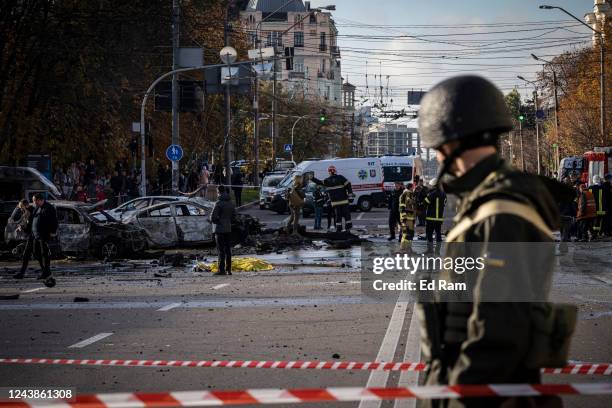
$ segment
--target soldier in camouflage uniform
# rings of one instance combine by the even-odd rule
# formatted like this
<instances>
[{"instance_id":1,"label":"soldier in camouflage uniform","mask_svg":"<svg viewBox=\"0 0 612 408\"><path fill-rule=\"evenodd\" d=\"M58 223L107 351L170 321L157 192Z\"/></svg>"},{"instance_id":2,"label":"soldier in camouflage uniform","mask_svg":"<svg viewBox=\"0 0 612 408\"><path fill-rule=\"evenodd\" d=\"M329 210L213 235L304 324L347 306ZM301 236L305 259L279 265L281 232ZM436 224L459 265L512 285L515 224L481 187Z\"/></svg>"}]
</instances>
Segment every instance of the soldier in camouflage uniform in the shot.
<instances>
[{"instance_id":1,"label":"soldier in camouflage uniform","mask_svg":"<svg viewBox=\"0 0 612 408\"><path fill-rule=\"evenodd\" d=\"M502 242L553 242L551 230L556 229L559 218L556 203L544 182L538 177L515 171L497 155L497 143L499 135L512 129L512 122L502 94L493 84L478 76L458 76L444 81L432 88L423 99L419 115L419 128L424 145L437 150L438 160L441 164L438 177L446 192L458 196L460 203L455 219L456 225L447 235L447 256L461 256L461 248L448 243L486 243L480 247ZM482 285L475 286L469 302L434 301L418 303L416 310L421 323L422 354L430 367L425 381L427 385L444 384L540 383L540 367L552 364L563 364L568 345L571 329L567 329L557 355L547 360L542 358L555 353L547 348L550 343L546 337L542 343L534 344L537 310L543 311L544 321L560 320L572 326L572 308L556 310L551 304L509 301L480 301L488 279L508 278L507 269L502 269L490 259L478 276ZM512 407L561 406L561 400L555 397L469 398L453 400L421 401L422 406L445 407ZM516 263L510 268L517 285L531 285L530 277L525 275L527 263L533 261L517 253ZM555 254L546 253L537 261L544 281L550 279ZM471 256L485 256L484 252ZM538 348L543 343L545 352Z\"/></svg>"}]
</instances>

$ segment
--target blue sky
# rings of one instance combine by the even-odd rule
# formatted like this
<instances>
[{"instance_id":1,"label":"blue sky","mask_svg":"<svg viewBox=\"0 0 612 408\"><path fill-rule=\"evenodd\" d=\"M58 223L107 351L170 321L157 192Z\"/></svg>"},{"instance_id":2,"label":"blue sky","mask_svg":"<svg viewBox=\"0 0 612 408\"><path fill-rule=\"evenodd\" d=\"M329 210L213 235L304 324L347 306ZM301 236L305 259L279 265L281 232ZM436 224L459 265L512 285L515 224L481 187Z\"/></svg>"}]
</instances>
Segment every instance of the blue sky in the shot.
<instances>
[{"instance_id":1,"label":"blue sky","mask_svg":"<svg viewBox=\"0 0 612 408\"><path fill-rule=\"evenodd\" d=\"M437 0L420 1L404 0L339 0L333 1L311 0L312 7L336 4L336 11L332 12L340 33L338 41L342 54L343 77L357 86L361 99L371 101L376 98L374 88L383 82L383 98L387 95L387 80L389 96L387 102L393 97L393 108L405 107L407 89L427 89L444 78L458 74L475 73L486 76L506 92L516 87L525 95L533 90L515 76L520 75L534 80L536 71L543 69L541 64L531 58L530 53L551 58L565 50L590 45L590 31L558 10L539 10L540 3L559 6L580 18L593 9L593 0L538 1L528 0L465 0L459 1Z\"/></svg>"}]
</instances>

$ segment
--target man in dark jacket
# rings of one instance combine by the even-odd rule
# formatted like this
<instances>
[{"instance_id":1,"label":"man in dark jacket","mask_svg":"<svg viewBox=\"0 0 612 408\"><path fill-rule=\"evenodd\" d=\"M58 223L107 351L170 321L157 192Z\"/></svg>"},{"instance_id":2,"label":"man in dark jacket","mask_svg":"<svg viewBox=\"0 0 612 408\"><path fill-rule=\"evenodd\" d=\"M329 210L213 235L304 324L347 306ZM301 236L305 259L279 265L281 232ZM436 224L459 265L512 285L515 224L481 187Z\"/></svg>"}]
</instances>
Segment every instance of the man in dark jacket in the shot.
<instances>
[{"instance_id":1,"label":"man in dark jacket","mask_svg":"<svg viewBox=\"0 0 612 408\"><path fill-rule=\"evenodd\" d=\"M214 275L231 275L231 240L232 222L236 214L235 206L230 199L229 192L224 185L219 185L217 189L219 198L214 207L211 216L211 221L213 225L213 232L215 235L216 245L219 253L218 262L218 271Z\"/></svg>"},{"instance_id":2,"label":"man in dark jacket","mask_svg":"<svg viewBox=\"0 0 612 408\"><path fill-rule=\"evenodd\" d=\"M57 231L58 226L58 222L55 209L51 204L46 201L43 193L36 193L33 198L36 208L33 213L32 218L32 233L34 240L34 253L40 264L42 272L38 279L46 279L51 276L50 263L50 253L48 244Z\"/></svg>"},{"instance_id":3,"label":"man in dark jacket","mask_svg":"<svg viewBox=\"0 0 612 408\"><path fill-rule=\"evenodd\" d=\"M537 177L514 170L498 156L496 147L499 135L512 129L512 120L502 94L492 83L478 76L459 76L444 81L430 89L422 101L419 113L419 128L423 143L427 147L436 149L441 166L438 174L446 192L458 196L460 202L455 220L457 225L448 233L446 256L456 259L467 254L485 259L483 268L475 273L454 273L452 269L441 271L441 278L472 283L465 302L437 301L443 293L437 292L433 301L419 303L416 311L421 323L423 356L430 366L425 385L443 384L540 383L540 367L549 366L551 354L565 349L550 345L557 333L536 344L539 325L558 309L551 303L539 321L533 312L544 304L538 300L519 301L518 296L538 292L543 300L548 294L547 286L540 284L551 278L554 262L553 231L557 227L559 216L556 203L544 182ZM554 397L523 397L519 398L466 398L451 400L425 401L430 407L479 407L560 406L560 400ZM526 252L530 246L540 248L538 253ZM560 353L555 361L565 360L567 356ZM497 243L513 243L501 247ZM563 324L572 325L564 319Z\"/></svg>"},{"instance_id":4,"label":"man in dark jacket","mask_svg":"<svg viewBox=\"0 0 612 408\"><path fill-rule=\"evenodd\" d=\"M389 224L389 232L390 234L388 240L391 241L395 239L396 226L400 223L400 211L399 207L400 203L400 197L404 189L403 183L398 181L399 182L395 182L395 188L390 194L388 198L389 218L388 220ZM401 227L400 229L399 235L401 238Z\"/></svg>"},{"instance_id":5,"label":"man in dark jacket","mask_svg":"<svg viewBox=\"0 0 612 408\"><path fill-rule=\"evenodd\" d=\"M231 179L232 185L232 189L234 193L236 206L242 206L242 192L244 181L244 176L240 168L236 167L232 172Z\"/></svg>"},{"instance_id":6,"label":"man in dark jacket","mask_svg":"<svg viewBox=\"0 0 612 408\"><path fill-rule=\"evenodd\" d=\"M349 205L349 198L352 194L352 188L350 183L344 176L337 174L336 166L330 165L328 168L329 177L328 177L322 181L313 177L312 181L317 184L325 186L331 201L331 206L335 214L335 223L336 231L338 232L342 231L342 218L344 218L346 231L349 232L352 227L352 224Z\"/></svg>"},{"instance_id":7,"label":"man in dark jacket","mask_svg":"<svg viewBox=\"0 0 612 408\"><path fill-rule=\"evenodd\" d=\"M34 242L32 234L32 212L34 211L34 207L27 200L23 199L19 203L12 216L12 221L18 223L17 230L18 231L25 235L26 239L24 250L22 257L22 266L20 271L12 276L16 279L23 279L31 257L33 252Z\"/></svg>"}]
</instances>

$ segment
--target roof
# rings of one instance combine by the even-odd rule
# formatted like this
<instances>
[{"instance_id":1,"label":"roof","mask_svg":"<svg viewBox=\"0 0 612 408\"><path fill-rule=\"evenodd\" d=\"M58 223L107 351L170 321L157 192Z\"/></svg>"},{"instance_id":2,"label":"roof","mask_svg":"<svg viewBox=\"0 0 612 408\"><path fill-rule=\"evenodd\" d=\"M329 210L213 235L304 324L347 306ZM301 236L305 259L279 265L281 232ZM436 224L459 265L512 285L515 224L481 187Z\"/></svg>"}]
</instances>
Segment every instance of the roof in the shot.
<instances>
[{"instance_id":1,"label":"roof","mask_svg":"<svg viewBox=\"0 0 612 408\"><path fill-rule=\"evenodd\" d=\"M302 0L294 0L293 2L289 2L286 0L250 0L246 8L246 11L260 11L265 13L269 13L277 11L280 13L293 12L303 12L307 11L307 10Z\"/></svg>"}]
</instances>

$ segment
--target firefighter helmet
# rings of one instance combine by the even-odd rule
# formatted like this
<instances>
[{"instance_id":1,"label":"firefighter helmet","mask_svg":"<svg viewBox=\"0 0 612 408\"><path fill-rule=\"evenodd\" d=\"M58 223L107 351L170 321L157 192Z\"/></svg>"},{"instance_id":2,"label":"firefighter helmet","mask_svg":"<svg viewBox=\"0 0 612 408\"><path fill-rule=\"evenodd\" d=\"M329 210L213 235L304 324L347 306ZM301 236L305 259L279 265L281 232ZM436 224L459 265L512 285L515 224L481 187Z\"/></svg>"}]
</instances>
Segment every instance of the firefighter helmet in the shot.
<instances>
[{"instance_id":1,"label":"firefighter helmet","mask_svg":"<svg viewBox=\"0 0 612 408\"><path fill-rule=\"evenodd\" d=\"M419 112L419 131L425 147L436 148L450 141L462 141L471 147L495 144L498 135L512 129L512 119L501 91L489 81L479 76L467 75L450 78L439 83L426 93L422 100Z\"/></svg>"},{"instance_id":2,"label":"firefighter helmet","mask_svg":"<svg viewBox=\"0 0 612 408\"><path fill-rule=\"evenodd\" d=\"M336 174L337 171L335 166L334 165L330 165L328 168L328 172L334 174Z\"/></svg>"}]
</instances>

